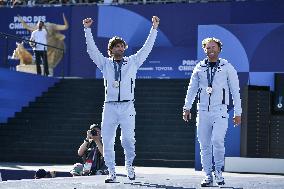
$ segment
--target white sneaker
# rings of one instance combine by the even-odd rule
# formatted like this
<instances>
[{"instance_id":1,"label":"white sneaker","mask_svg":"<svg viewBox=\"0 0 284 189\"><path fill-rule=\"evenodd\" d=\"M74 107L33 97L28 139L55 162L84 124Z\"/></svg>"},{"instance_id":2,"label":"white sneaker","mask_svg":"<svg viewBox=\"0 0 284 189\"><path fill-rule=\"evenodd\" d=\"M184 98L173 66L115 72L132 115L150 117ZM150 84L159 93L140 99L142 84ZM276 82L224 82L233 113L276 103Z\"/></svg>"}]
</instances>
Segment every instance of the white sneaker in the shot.
<instances>
[{"instance_id":1,"label":"white sneaker","mask_svg":"<svg viewBox=\"0 0 284 189\"><path fill-rule=\"evenodd\" d=\"M208 174L210 175L206 175L205 177L201 182L201 187L209 187L213 186L213 178L212 174Z\"/></svg>"},{"instance_id":2,"label":"white sneaker","mask_svg":"<svg viewBox=\"0 0 284 189\"><path fill-rule=\"evenodd\" d=\"M222 175L222 171L216 171L214 172L215 176L215 181L218 186L222 186L225 185L224 178Z\"/></svg>"},{"instance_id":3,"label":"white sneaker","mask_svg":"<svg viewBox=\"0 0 284 189\"><path fill-rule=\"evenodd\" d=\"M116 175L115 171L109 171L109 173L106 179L105 178L105 183L111 183L116 181Z\"/></svg>"},{"instance_id":4,"label":"white sneaker","mask_svg":"<svg viewBox=\"0 0 284 189\"><path fill-rule=\"evenodd\" d=\"M127 175L130 180L135 180L135 171L133 166L126 166L127 174Z\"/></svg>"}]
</instances>

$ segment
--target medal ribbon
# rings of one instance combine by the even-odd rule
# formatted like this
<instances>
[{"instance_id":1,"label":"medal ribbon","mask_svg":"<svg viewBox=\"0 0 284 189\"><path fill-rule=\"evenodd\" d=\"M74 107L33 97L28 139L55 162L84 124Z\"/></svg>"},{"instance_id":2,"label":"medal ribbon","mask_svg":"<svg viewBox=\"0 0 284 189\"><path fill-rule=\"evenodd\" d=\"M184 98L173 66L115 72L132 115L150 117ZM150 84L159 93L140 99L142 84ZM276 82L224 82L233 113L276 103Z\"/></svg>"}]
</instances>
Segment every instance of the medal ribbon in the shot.
<instances>
[{"instance_id":1,"label":"medal ribbon","mask_svg":"<svg viewBox=\"0 0 284 189\"><path fill-rule=\"evenodd\" d=\"M209 67L210 67L207 59L206 58L207 69L207 73L208 87L212 87L213 80L215 75L220 61L218 60L216 63L216 64L213 69L211 67L211 75L209 72Z\"/></svg>"},{"instance_id":2,"label":"medal ribbon","mask_svg":"<svg viewBox=\"0 0 284 189\"><path fill-rule=\"evenodd\" d=\"M117 62L113 61L115 72L115 81L119 81L119 77L122 65L122 61L115 61Z\"/></svg>"}]
</instances>

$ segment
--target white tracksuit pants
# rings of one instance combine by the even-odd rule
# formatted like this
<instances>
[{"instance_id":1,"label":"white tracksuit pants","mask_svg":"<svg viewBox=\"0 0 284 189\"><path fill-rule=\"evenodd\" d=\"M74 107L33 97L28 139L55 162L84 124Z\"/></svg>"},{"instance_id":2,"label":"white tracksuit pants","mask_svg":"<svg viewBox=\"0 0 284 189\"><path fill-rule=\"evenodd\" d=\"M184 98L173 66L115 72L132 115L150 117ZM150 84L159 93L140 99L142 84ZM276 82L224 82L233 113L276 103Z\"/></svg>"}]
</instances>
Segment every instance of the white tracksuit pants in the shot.
<instances>
[{"instance_id":1,"label":"white tracksuit pants","mask_svg":"<svg viewBox=\"0 0 284 189\"><path fill-rule=\"evenodd\" d=\"M135 118L136 112L134 107L134 103L132 101L128 102L115 102L105 103L104 106L102 118L102 127L101 132L102 130L103 151L105 163L109 170L115 170L115 155L114 146L117 127L120 123L121 131L121 138L120 138L123 149L124 147L125 161L125 165L132 165L134 159L136 155L135 152L135 131L134 133L135 125Z\"/></svg>"},{"instance_id":2,"label":"white tracksuit pants","mask_svg":"<svg viewBox=\"0 0 284 189\"><path fill-rule=\"evenodd\" d=\"M228 120L227 105L219 105L214 107L209 110L199 110L197 117L197 135L200 146L201 164L202 162L203 171L207 174L211 174L212 170L212 145L213 147L213 154L215 166L215 170L221 170L224 165L224 157L225 153L224 140L228 126Z\"/></svg>"}]
</instances>

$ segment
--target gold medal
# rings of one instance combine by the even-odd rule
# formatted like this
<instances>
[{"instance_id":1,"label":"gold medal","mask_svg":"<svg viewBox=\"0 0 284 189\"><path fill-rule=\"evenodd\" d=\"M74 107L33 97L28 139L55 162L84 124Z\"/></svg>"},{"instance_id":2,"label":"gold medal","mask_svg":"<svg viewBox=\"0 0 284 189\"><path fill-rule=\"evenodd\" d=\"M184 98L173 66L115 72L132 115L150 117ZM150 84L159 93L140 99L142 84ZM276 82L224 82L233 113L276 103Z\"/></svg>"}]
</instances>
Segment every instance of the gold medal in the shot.
<instances>
[{"instance_id":1,"label":"gold medal","mask_svg":"<svg viewBox=\"0 0 284 189\"><path fill-rule=\"evenodd\" d=\"M114 81L113 86L114 88L118 88L119 86L119 82L118 81Z\"/></svg>"},{"instance_id":2,"label":"gold medal","mask_svg":"<svg viewBox=\"0 0 284 189\"><path fill-rule=\"evenodd\" d=\"M207 87L206 89L206 93L209 94L211 94L213 89L211 88L213 87Z\"/></svg>"}]
</instances>

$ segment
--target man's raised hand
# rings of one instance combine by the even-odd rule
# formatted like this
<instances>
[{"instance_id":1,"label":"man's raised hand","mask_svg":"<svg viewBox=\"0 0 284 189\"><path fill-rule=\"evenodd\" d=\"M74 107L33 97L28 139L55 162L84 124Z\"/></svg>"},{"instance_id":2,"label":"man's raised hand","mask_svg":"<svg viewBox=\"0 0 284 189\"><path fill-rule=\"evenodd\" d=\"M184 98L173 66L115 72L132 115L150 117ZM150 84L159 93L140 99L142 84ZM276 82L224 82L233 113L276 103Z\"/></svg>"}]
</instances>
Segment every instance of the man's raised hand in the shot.
<instances>
[{"instance_id":1,"label":"man's raised hand","mask_svg":"<svg viewBox=\"0 0 284 189\"><path fill-rule=\"evenodd\" d=\"M90 28L91 24L92 26L93 20L91 18L87 18L83 20L83 24L85 28Z\"/></svg>"},{"instance_id":2,"label":"man's raised hand","mask_svg":"<svg viewBox=\"0 0 284 189\"><path fill-rule=\"evenodd\" d=\"M156 16L153 16L152 18L153 28L156 29L158 28L159 23L160 19Z\"/></svg>"}]
</instances>

